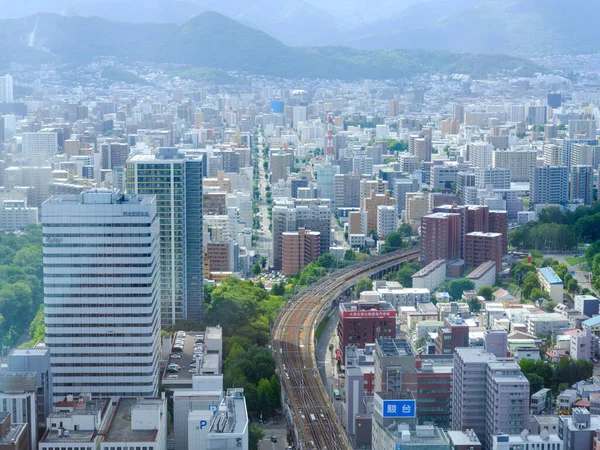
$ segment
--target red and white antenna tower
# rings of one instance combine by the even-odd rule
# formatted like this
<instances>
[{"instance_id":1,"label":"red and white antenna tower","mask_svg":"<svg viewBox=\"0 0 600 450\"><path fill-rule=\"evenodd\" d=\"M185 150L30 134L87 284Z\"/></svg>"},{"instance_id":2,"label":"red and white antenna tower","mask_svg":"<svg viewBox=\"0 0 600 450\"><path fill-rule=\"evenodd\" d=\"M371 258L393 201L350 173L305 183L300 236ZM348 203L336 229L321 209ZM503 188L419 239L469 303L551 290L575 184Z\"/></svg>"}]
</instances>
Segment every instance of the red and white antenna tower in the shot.
<instances>
[{"instance_id":1,"label":"red and white antenna tower","mask_svg":"<svg viewBox=\"0 0 600 450\"><path fill-rule=\"evenodd\" d=\"M327 127L327 144L325 153L327 161L333 161L335 158L335 150L333 142L333 121L332 114L328 112Z\"/></svg>"}]
</instances>

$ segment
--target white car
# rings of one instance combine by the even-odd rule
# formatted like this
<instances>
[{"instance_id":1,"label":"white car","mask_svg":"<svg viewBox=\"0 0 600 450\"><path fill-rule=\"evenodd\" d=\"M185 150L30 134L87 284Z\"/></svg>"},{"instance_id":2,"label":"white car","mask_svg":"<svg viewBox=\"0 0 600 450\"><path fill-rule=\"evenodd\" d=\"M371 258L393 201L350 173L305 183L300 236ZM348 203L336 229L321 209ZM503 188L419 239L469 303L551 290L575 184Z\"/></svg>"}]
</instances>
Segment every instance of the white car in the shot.
<instances>
[{"instance_id":1,"label":"white car","mask_svg":"<svg viewBox=\"0 0 600 450\"><path fill-rule=\"evenodd\" d=\"M171 356L172 359L180 359L182 358L181 354L177 353L173 353Z\"/></svg>"}]
</instances>

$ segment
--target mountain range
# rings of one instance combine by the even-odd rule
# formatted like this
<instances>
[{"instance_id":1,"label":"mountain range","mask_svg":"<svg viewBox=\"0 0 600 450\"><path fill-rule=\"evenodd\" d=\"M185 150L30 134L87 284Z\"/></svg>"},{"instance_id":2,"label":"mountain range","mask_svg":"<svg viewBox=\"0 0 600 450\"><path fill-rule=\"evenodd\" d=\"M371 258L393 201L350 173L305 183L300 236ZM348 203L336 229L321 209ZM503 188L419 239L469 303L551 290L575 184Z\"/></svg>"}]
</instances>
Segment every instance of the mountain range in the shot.
<instances>
[{"instance_id":1,"label":"mountain range","mask_svg":"<svg viewBox=\"0 0 600 450\"><path fill-rule=\"evenodd\" d=\"M600 15L600 2L587 0L449 0L372 0L367 3L361 0L230 0L31 0L17 2L10 0L0 0L0 18L20 18L42 12L55 13L68 17L77 16L96 17L133 23L184 23L203 12L215 11L248 26L265 32L286 44L312 46L340 45L370 49L425 48L460 52L499 53L531 57L541 54L564 53L585 53L597 51L595 44L600 37L595 18Z\"/></svg>"},{"instance_id":2,"label":"mountain range","mask_svg":"<svg viewBox=\"0 0 600 450\"><path fill-rule=\"evenodd\" d=\"M419 50L411 49L378 51L354 49L346 47L296 47L286 45L265 33L241 24L218 13L206 12L181 24L136 24L110 21L98 18L68 17L51 14L41 14L20 19L0 20L0 66L13 62L32 64L51 62L78 64L87 62L98 56L113 56L122 61L145 61L181 64L191 67L204 67L243 71L260 74L293 78L335 78L346 79L369 78L389 79L431 72L472 74L478 76L507 70L522 74L530 74L541 69L528 60L498 55L459 54L436 50Z\"/></svg>"}]
</instances>

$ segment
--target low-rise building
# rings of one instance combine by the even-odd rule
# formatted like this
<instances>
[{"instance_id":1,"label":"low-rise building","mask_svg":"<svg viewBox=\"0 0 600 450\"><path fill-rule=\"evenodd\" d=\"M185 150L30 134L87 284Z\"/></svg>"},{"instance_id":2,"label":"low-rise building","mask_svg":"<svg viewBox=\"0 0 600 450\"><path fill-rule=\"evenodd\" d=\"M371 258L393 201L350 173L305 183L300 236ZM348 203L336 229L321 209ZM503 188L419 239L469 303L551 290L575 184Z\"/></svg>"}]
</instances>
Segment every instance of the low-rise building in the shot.
<instances>
[{"instance_id":1,"label":"low-rise building","mask_svg":"<svg viewBox=\"0 0 600 450\"><path fill-rule=\"evenodd\" d=\"M471 272L465 277L474 283L474 290L478 291L484 286L494 286L496 282L496 265L494 261L486 261L478 266Z\"/></svg>"},{"instance_id":2,"label":"low-rise building","mask_svg":"<svg viewBox=\"0 0 600 450\"><path fill-rule=\"evenodd\" d=\"M115 408L101 444L101 450L111 450L115 448L145 448L149 450L167 450L167 427L168 423L167 400L163 393L163 398L121 398Z\"/></svg>"},{"instance_id":3,"label":"low-rise building","mask_svg":"<svg viewBox=\"0 0 600 450\"><path fill-rule=\"evenodd\" d=\"M13 423L11 420L11 416L9 412L0 412L0 450L28 450L31 448L36 448L36 443L30 446L29 434L28 429L28 424L24 423Z\"/></svg>"},{"instance_id":4,"label":"low-rise building","mask_svg":"<svg viewBox=\"0 0 600 450\"><path fill-rule=\"evenodd\" d=\"M441 259L433 261L429 264L415 273L412 277L413 288L426 288L431 290L435 290L439 286L445 282L446 278L446 260Z\"/></svg>"},{"instance_id":5,"label":"low-rise building","mask_svg":"<svg viewBox=\"0 0 600 450\"><path fill-rule=\"evenodd\" d=\"M549 295L552 301L556 303L563 303L563 281L555 272L551 267L546 267L538 269L538 278L540 282L542 289L546 291Z\"/></svg>"},{"instance_id":6,"label":"low-rise building","mask_svg":"<svg viewBox=\"0 0 600 450\"><path fill-rule=\"evenodd\" d=\"M528 333L529 333L535 336L550 335L555 331L563 329L569 328L569 320L560 314L554 313L541 313L530 315L527 321Z\"/></svg>"},{"instance_id":7,"label":"low-rise building","mask_svg":"<svg viewBox=\"0 0 600 450\"><path fill-rule=\"evenodd\" d=\"M571 415L559 415L559 431L558 436L564 442L563 450L569 450L592 449L597 440L597 435L600 430L600 416L592 415L586 408L573 408Z\"/></svg>"},{"instance_id":8,"label":"low-rise building","mask_svg":"<svg viewBox=\"0 0 600 450\"><path fill-rule=\"evenodd\" d=\"M248 450L248 441L249 425L245 398L243 388L229 388L225 397L216 411L208 410L199 410L191 411L188 416L188 450L203 450L221 448Z\"/></svg>"},{"instance_id":9,"label":"low-rise building","mask_svg":"<svg viewBox=\"0 0 600 450\"><path fill-rule=\"evenodd\" d=\"M102 399L92 400L90 394L81 394L78 398L71 395L67 396L64 401L56 402L54 411L48 415L46 431L39 444L39 450L55 450L59 448L77 447L81 450L99 450L103 437L99 430L106 430L112 415L113 407L110 399Z\"/></svg>"},{"instance_id":10,"label":"low-rise building","mask_svg":"<svg viewBox=\"0 0 600 450\"><path fill-rule=\"evenodd\" d=\"M494 437L492 450L534 450L563 450L563 442L558 435L543 432L539 435L536 435L524 433L517 435L511 435L501 434Z\"/></svg>"},{"instance_id":11,"label":"low-rise building","mask_svg":"<svg viewBox=\"0 0 600 450\"><path fill-rule=\"evenodd\" d=\"M543 388L536 392L531 395L530 406L530 410L531 414L535 415L539 415L551 405L548 404L550 389Z\"/></svg>"},{"instance_id":12,"label":"low-rise building","mask_svg":"<svg viewBox=\"0 0 600 450\"><path fill-rule=\"evenodd\" d=\"M569 413L573 404L577 401L578 395L577 391L574 389L566 389L560 393L557 398L557 404L559 411L561 411Z\"/></svg>"}]
</instances>

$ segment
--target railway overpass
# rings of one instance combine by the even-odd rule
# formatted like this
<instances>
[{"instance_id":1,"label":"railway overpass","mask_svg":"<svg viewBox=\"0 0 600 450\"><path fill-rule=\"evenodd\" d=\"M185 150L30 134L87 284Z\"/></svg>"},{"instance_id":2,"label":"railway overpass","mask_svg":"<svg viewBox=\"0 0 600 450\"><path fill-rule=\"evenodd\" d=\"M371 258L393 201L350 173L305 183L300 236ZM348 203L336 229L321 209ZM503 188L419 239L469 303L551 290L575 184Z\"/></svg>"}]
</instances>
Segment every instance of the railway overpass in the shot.
<instances>
[{"instance_id":1,"label":"railway overpass","mask_svg":"<svg viewBox=\"0 0 600 450\"><path fill-rule=\"evenodd\" d=\"M281 382L284 410L292 427L297 450L346 450L351 448L347 437L335 414L318 370L315 352L315 330L320 322L331 308L336 298L353 287L357 281L365 277L378 278L388 272L397 270L406 262L419 260L419 249L406 249L376 257L335 272L331 275L321 279L294 297L281 311L274 326L272 345Z\"/></svg>"}]
</instances>

